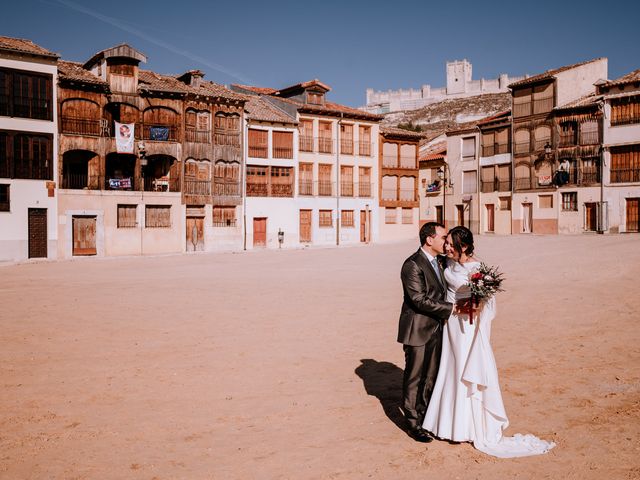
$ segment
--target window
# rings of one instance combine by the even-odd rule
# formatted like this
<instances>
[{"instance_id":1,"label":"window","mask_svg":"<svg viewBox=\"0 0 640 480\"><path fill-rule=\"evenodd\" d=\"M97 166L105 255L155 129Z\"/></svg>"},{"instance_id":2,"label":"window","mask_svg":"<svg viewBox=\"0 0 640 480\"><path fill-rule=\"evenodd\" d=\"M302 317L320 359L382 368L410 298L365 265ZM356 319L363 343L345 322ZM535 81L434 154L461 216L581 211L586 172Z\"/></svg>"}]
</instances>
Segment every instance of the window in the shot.
<instances>
[{"instance_id":1,"label":"window","mask_svg":"<svg viewBox=\"0 0 640 480\"><path fill-rule=\"evenodd\" d=\"M393 201L398 200L398 177L386 175L382 177L382 200L391 200Z\"/></svg>"},{"instance_id":2,"label":"window","mask_svg":"<svg viewBox=\"0 0 640 480\"><path fill-rule=\"evenodd\" d=\"M258 158L268 158L268 131L264 130L249 129L248 134L248 151L249 157Z\"/></svg>"},{"instance_id":3,"label":"window","mask_svg":"<svg viewBox=\"0 0 640 480\"><path fill-rule=\"evenodd\" d=\"M354 211L352 210L342 210L341 213L341 226L344 227L354 227Z\"/></svg>"},{"instance_id":4,"label":"window","mask_svg":"<svg viewBox=\"0 0 640 480\"><path fill-rule=\"evenodd\" d=\"M402 208L402 223L405 224L413 224L413 209L411 208Z\"/></svg>"},{"instance_id":5,"label":"window","mask_svg":"<svg viewBox=\"0 0 640 480\"><path fill-rule=\"evenodd\" d=\"M572 121L568 121L560 123L560 134L559 145L560 147L567 146L571 146L576 144L576 138L577 126L576 122Z\"/></svg>"},{"instance_id":6,"label":"window","mask_svg":"<svg viewBox=\"0 0 640 480\"><path fill-rule=\"evenodd\" d=\"M544 208L552 208L553 206L553 195L540 195L538 198L539 208L543 209Z\"/></svg>"},{"instance_id":7,"label":"window","mask_svg":"<svg viewBox=\"0 0 640 480\"><path fill-rule=\"evenodd\" d=\"M640 144L635 145L619 147L611 147L611 183L640 182Z\"/></svg>"},{"instance_id":8,"label":"window","mask_svg":"<svg viewBox=\"0 0 640 480\"><path fill-rule=\"evenodd\" d=\"M599 136L598 125L597 121L593 120L591 121L587 121L581 124L580 129L580 145L594 145L600 143Z\"/></svg>"},{"instance_id":9,"label":"window","mask_svg":"<svg viewBox=\"0 0 640 480\"><path fill-rule=\"evenodd\" d=\"M462 139L462 160L467 161L474 160L476 151L476 141L475 137L468 137Z\"/></svg>"},{"instance_id":10,"label":"window","mask_svg":"<svg viewBox=\"0 0 640 480\"><path fill-rule=\"evenodd\" d=\"M340 192L341 196L346 196L350 197L354 195L353 184L353 166L340 166Z\"/></svg>"},{"instance_id":11,"label":"window","mask_svg":"<svg viewBox=\"0 0 640 480\"><path fill-rule=\"evenodd\" d=\"M533 88L533 114L549 112L553 109L553 100L554 94L553 87L553 83L549 83L542 85L538 85Z\"/></svg>"},{"instance_id":12,"label":"window","mask_svg":"<svg viewBox=\"0 0 640 480\"><path fill-rule=\"evenodd\" d=\"M137 226L136 215L137 209L137 205L130 205L118 204L117 209L117 228L134 228Z\"/></svg>"},{"instance_id":13,"label":"window","mask_svg":"<svg viewBox=\"0 0 640 480\"><path fill-rule=\"evenodd\" d=\"M145 210L145 228L162 228L171 227L171 218L170 214L171 210L171 206L159 205L146 205Z\"/></svg>"},{"instance_id":14,"label":"window","mask_svg":"<svg viewBox=\"0 0 640 480\"><path fill-rule=\"evenodd\" d=\"M636 123L640 123L640 96L634 96L617 99L611 99L611 124L612 126Z\"/></svg>"},{"instance_id":15,"label":"window","mask_svg":"<svg viewBox=\"0 0 640 480\"><path fill-rule=\"evenodd\" d=\"M333 226L332 219L332 210L319 210L319 227L331 227Z\"/></svg>"},{"instance_id":16,"label":"window","mask_svg":"<svg viewBox=\"0 0 640 480\"><path fill-rule=\"evenodd\" d=\"M521 153L528 153L530 150L530 134L529 130L522 128L515 131L515 141L514 150L516 154Z\"/></svg>"},{"instance_id":17,"label":"window","mask_svg":"<svg viewBox=\"0 0 640 480\"><path fill-rule=\"evenodd\" d=\"M503 128L498 130L483 132L482 137L482 157L488 157L509 152L509 141L508 143L509 132L509 128Z\"/></svg>"},{"instance_id":18,"label":"window","mask_svg":"<svg viewBox=\"0 0 640 480\"><path fill-rule=\"evenodd\" d=\"M210 128L209 124L210 114L206 111L198 111L191 109L187 109L185 116L185 140L189 142L204 143L210 143Z\"/></svg>"},{"instance_id":19,"label":"window","mask_svg":"<svg viewBox=\"0 0 640 480\"><path fill-rule=\"evenodd\" d=\"M293 159L293 132L273 131L273 158L286 159Z\"/></svg>"},{"instance_id":20,"label":"window","mask_svg":"<svg viewBox=\"0 0 640 480\"><path fill-rule=\"evenodd\" d=\"M463 189L462 193L466 194L475 193L477 192L477 171L463 171Z\"/></svg>"},{"instance_id":21,"label":"window","mask_svg":"<svg viewBox=\"0 0 640 480\"><path fill-rule=\"evenodd\" d=\"M347 124L340 124L340 153L345 154L352 155L354 151L353 146L354 146L353 139L353 125Z\"/></svg>"},{"instance_id":22,"label":"window","mask_svg":"<svg viewBox=\"0 0 640 480\"><path fill-rule=\"evenodd\" d=\"M384 142L383 145L383 168L397 168L399 163L399 148L398 144L394 143Z\"/></svg>"},{"instance_id":23,"label":"window","mask_svg":"<svg viewBox=\"0 0 640 480\"><path fill-rule=\"evenodd\" d=\"M0 211L4 211L6 212L10 211L10 185L6 184L0 184Z\"/></svg>"},{"instance_id":24,"label":"window","mask_svg":"<svg viewBox=\"0 0 640 480\"><path fill-rule=\"evenodd\" d=\"M401 176L400 181L399 200L412 202L416 200L416 177L410 176Z\"/></svg>"},{"instance_id":25,"label":"window","mask_svg":"<svg viewBox=\"0 0 640 480\"><path fill-rule=\"evenodd\" d=\"M511 165L507 164L508 165L498 165L498 191L503 192L511 190Z\"/></svg>"},{"instance_id":26,"label":"window","mask_svg":"<svg viewBox=\"0 0 640 480\"><path fill-rule=\"evenodd\" d=\"M513 90L513 114L514 118L522 117L531 115L532 111L532 88L521 88Z\"/></svg>"},{"instance_id":27,"label":"window","mask_svg":"<svg viewBox=\"0 0 640 480\"><path fill-rule=\"evenodd\" d=\"M538 125L534 131L534 148L536 151L543 150L547 144L551 145L551 129L549 125Z\"/></svg>"},{"instance_id":28,"label":"window","mask_svg":"<svg viewBox=\"0 0 640 480\"><path fill-rule=\"evenodd\" d=\"M412 169L416 168L416 145L410 145L404 144L400 146L400 168L408 168Z\"/></svg>"},{"instance_id":29,"label":"window","mask_svg":"<svg viewBox=\"0 0 640 480\"><path fill-rule=\"evenodd\" d=\"M359 167L359 176L358 193L359 197L371 197L371 167Z\"/></svg>"},{"instance_id":30,"label":"window","mask_svg":"<svg viewBox=\"0 0 640 480\"><path fill-rule=\"evenodd\" d=\"M313 120L301 119L298 126L299 132L299 150L305 152L312 152L314 144L313 137Z\"/></svg>"},{"instance_id":31,"label":"window","mask_svg":"<svg viewBox=\"0 0 640 480\"><path fill-rule=\"evenodd\" d=\"M308 90L307 95L307 103L311 104L322 105L323 101L323 95L322 93L314 92L309 92Z\"/></svg>"},{"instance_id":32,"label":"window","mask_svg":"<svg viewBox=\"0 0 640 480\"><path fill-rule=\"evenodd\" d=\"M395 208L385 208L385 224L396 224L397 222L397 209Z\"/></svg>"},{"instance_id":33,"label":"window","mask_svg":"<svg viewBox=\"0 0 640 480\"><path fill-rule=\"evenodd\" d=\"M515 167L515 189L527 189L531 188L531 170L529 165L525 164L520 164Z\"/></svg>"},{"instance_id":34,"label":"window","mask_svg":"<svg viewBox=\"0 0 640 480\"><path fill-rule=\"evenodd\" d=\"M500 210L507 211L511 210L511 197L499 197L499 206Z\"/></svg>"},{"instance_id":35,"label":"window","mask_svg":"<svg viewBox=\"0 0 640 480\"><path fill-rule=\"evenodd\" d=\"M44 180L52 180L52 157L53 153L52 136L45 134L37 134L8 131L0 131L0 177L5 178Z\"/></svg>"},{"instance_id":36,"label":"window","mask_svg":"<svg viewBox=\"0 0 640 480\"><path fill-rule=\"evenodd\" d=\"M299 186L298 184L299 195L313 195L313 164L309 163L300 163L299 166Z\"/></svg>"},{"instance_id":37,"label":"window","mask_svg":"<svg viewBox=\"0 0 640 480\"><path fill-rule=\"evenodd\" d=\"M318 151L321 153L332 153L332 126L331 122L319 122L319 139Z\"/></svg>"},{"instance_id":38,"label":"window","mask_svg":"<svg viewBox=\"0 0 640 480\"><path fill-rule=\"evenodd\" d=\"M577 192L562 192L562 211L578 211L577 196Z\"/></svg>"},{"instance_id":39,"label":"window","mask_svg":"<svg viewBox=\"0 0 640 480\"><path fill-rule=\"evenodd\" d=\"M485 166L481 167L481 192L486 193L493 192L496 186L495 177L495 168L492 164L491 166Z\"/></svg>"},{"instance_id":40,"label":"window","mask_svg":"<svg viewBox=\"0 0 640 480\"><path fill-rule=\"evenodd\" d=\"M359 129L359 155L364 156L371 156L371 127L367 126L360 126Z\"/></svg>"},{"instance_id":41,"label":"window","mask_svg":"<svg viewBox=\"0 0 640 480\"><path fill-rule=\"evenodd\" d=\"M143 139L155 141L170 141L174 142L178 140L179 125L181 124L181 120L179 114L175 111L169 108L163 107L150 107L143 112Z\"/></svg>"},{"instance_id":42,"label":"window","mask_svg":"<svg viewBox=\"0 0 640 480\"><path fill-rule=\"evenodd\" d=\"M331 179L332 165L330 164L319 164L318 169L319 174L318 189L318 195L323 196L332 196L332 183Z\"/></svg>"},{"instance_id":43,"label":"window","mask_svg":"<svg viewBox=\"0 0 640 480\"><path fill-rule=\"evenodd\" d=\"M8 69L0 69L0 115L5 116L47 120L52 120L52 97L53 93L51 75Z\"/></svg>"},{"instance_id":44,"label":"window","mask_svg":"<svg viewBox=\"0 0 640 480\"><path fill-rule=\"evenodd\" d=\"M236 114L227 114L223 112L216 112L215 117L214 126L215 144L220 145L240 146L240 117Z\"/></svg>"},{"instance_id":45,"label":"window","mask_svg":"<svg viewBox=\"0 0 640 480\"><path fill-rule=\"evenodd\" d=\"M236 227L236 208L233 206L213 206L213 227Z\"/></svg>"},{"instance_id":46,"label":"window","mask_svg":"<svg viewBox=\"0 0 640 480\"><path fill-rule=\"evenodd\" d=\"M293 167L279 167L253 166L249 165L247 168L247 196L278 197L293 197Z\"/></svg>"}]
</instances>

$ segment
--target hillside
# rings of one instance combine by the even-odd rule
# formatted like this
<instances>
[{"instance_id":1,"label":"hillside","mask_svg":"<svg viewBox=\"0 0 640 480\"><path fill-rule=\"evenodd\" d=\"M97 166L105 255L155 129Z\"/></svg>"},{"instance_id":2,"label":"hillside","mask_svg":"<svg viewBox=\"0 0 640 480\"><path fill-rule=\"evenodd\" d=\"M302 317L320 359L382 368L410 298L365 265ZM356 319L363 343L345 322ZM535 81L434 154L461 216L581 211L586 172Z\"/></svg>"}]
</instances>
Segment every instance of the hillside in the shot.
<instances>
[{"instance_id":1,"label":"hillside","mask_svg":"<svg viewBox=\"0 0 640 480\"><path fill-rule=\"evenodd\" d=\"M471 97L447 100L428 105L418 110L391 113L386 115L382 123L386 125L396 126L400 123L410 122L416 125L420 125L428 137L432 137L458 125L483 118L511 108L511 93L488 94Z\"/></svg>"}]
</instances>

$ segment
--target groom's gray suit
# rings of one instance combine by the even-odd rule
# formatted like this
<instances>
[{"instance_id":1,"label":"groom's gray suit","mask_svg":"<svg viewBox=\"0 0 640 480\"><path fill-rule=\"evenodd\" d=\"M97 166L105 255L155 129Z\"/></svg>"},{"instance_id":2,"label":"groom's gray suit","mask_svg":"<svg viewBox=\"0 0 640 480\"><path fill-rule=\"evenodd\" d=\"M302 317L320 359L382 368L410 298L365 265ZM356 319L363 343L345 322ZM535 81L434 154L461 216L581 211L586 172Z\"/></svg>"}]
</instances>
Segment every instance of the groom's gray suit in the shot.
<instances>
[{"instance_id":1,"label":"groom's gray suit","mask_svg":"<svg viewBox=\"0 0 640 480\"><path fill-rule=\"evenodd\" d=\"M438 263L439 276L423 250L419 248L417 252L407 258L402 267L401 274L404 296L399 322L398 341L404 345L405 359L405 367L403 383L403 407L410 429L421 427L437 376L442 345L442 325L451 314L454 305L446 301L446 282L442 268Z\"/></svg>"}]
</instances>

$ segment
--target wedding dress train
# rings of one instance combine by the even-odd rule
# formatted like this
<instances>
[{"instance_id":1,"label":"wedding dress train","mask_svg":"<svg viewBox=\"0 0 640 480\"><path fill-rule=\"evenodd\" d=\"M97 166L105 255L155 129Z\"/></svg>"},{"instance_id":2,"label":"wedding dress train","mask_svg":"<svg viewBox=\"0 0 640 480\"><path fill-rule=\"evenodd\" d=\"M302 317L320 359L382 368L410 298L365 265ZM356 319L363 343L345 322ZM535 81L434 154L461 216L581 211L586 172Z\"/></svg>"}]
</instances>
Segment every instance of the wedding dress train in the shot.
<instances>
[{"instance_id":1,"label":"wedding dress train","mask_svg":"<svg viewBox=\"0 0 640 480\"><path fill-rule=\"evenodd\" d=\"M503 404L495 361L490 343L491 324L496 312L495 298L488 301L474 318L473 325L469 321L469 316L452 314L443 328L443 342L439 372L422 427L440 438L461 442L472 441L475 448L490 455L504 458L544 454L556 445L552 442L547 442L532 435L517 434L512 437L502 436L509 423ZM450 259L444 275L448 283L447 300L451 302L468 293L468 274L480 264L476 262L459 263Z\"/></svg>"}]
</instances>

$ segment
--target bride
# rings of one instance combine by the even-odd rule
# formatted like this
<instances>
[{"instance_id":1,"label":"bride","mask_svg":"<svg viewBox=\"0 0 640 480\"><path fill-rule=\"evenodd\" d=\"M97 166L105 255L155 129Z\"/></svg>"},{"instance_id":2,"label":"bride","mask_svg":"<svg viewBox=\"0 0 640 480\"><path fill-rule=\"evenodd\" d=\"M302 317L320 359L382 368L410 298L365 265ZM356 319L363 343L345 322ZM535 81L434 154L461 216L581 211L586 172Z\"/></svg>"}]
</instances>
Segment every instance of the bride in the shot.
<instances>
[{"instance_id":1,"label":"bride","mask_svg":"<svg viewBox=\"0 0 640 480\"><path fill-rule=\"evenodd\" d=\"M441 359L437 378L422 427L439 438L459 442L473 442L474 447L487 454L504 458L544 454L556 445L552 442L546 442L532 435L517 434L511 438L502 435L509 424L503 404L495 361L490 343L491 325L496 313L495 297L480 305L478 314L470 325L468 313L461 313L457 307L444 326ZM459 226L450 231L448 237L446 279L448 284L447 301L454 303L470 295L467 285L469 273L481 264L474 259L473 235L469 229Z\"/></svg>"}]
</instances>

